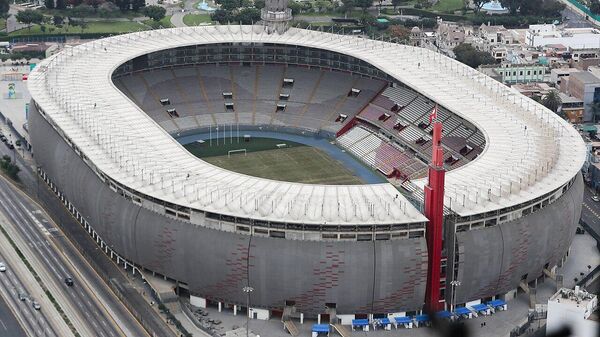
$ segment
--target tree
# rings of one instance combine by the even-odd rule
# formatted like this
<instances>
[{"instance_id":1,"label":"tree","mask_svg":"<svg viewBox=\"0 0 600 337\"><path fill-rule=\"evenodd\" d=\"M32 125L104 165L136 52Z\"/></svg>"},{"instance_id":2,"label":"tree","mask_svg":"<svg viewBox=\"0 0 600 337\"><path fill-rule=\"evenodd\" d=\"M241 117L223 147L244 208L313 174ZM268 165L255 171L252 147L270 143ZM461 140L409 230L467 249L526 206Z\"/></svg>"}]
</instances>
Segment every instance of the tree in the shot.
<instances>
[{"instance_id":1,"label":"tree","mask_svg":"<svg viewBox=\"0 0 600 337\"><path fill-rule=\"evenodd\" d=\"M100 5L105 1L103 0L85 0L85 3L90 6L94 9L94 12L96 12L96 11Z\"/></svg>"},{"instance_id":2,"label":"tree","mask_svg":"<svg viewBox=\"0 0 600 337\"><path fill-rule=\"evenodd\" d=\"M341 10L345 15L347 18L347 13L351 11L356 5L356 4L355 0L341 0L342 2Z\"/></svg>"},{"instance_id":3,"label":"tree","mask_svg":"<svg viewBox=\"0 0 600 337\"><path fill-rule=\"evenodd\" d=\"M62 16L58 15L54 15L52 20L54 25L56 26L61 25L64 23L64 18Z\"/></svg>"},{"instance_id":4,"label":"tree","mask_svg":"<svg viewBox=\"0 0 600 337\"><path fill-rule=\"evenodd\" d=\"M239 11L239 12L235 17L235 21L245 25L251 24L260 21L260 10L259 10L255 8L244 8Z\"/></svg>"},{"instance_id":5,"label":"tree","mask_svg":"<svg viewBox=\"0 0 600 337\"><path fill-rule=\"evenodd\" d=\"M292 14L295 15L297 15L301 13L301 11L302 5L299 3L293 0L290 0L288 4L288 7L292 10Z\"/></svg>"},{"instance_id":6,"label":"tree","mask_svg":"<svg viewBox=\"0 0 600 337\"><path fill-rule=\"evenodd\" d=\"M410 29L404 26L400 25L393 25L388 28L388 32L390 36L397 39L402 41L406 41L409 39L410 35Z\"/></svg>"},{"instance_id":7,"label":"tree","mask_svg":"<svg viewBox=\"0 0 600 337\"><path fill-rule=\"evenodd\" d=\"M64 0L56 0L56 9L66 9L66 1Z\"/></svg>"},{"instance_id":8,"label":"tree","mask_svg":"<svg viewBox=\"0 0 600 337\"><path fill-rule=\"evenodd\" d=\"M403 0L392 0L392 4L394 12L396 12L397 11L397 7L402 4Z\"/></svg>"},{"instance_id":9,"label":"tree","mask_svg":"<svg viewBox=\"0 0 600 337\"><path fill-rule=\"evenodd\" d=\"M363 14L366 13L369 8L373 5L373 1L371 0L355 0L355 2L356 6L362 8Z\"/></svg>"},{"instance_id":10,"label":"tree","mask_svg":"<svg viewBox=\"0 0 600 337\"><path fill-rule=\"evenodd\" d=\"M484 4L485 4L489 1L487 0L472 0L472 2L474 6L475 12L480 12L480 11Z\"/></svg>"},{"instance_id":11,"label":"tree","mask_svg":"<svg viewBox=\"0 0 600 337\"><path fill-rule=\"evenodd\" d=\"M233 17L232 12L227 10L221 9L216 9L211 15L211 19L212 21L216 21L222 24L225 24L232 21Z\"/></svg>"},{"instance_id":12,"label":"tree","mask_svg":"<svg viewBox=\"0 0 600 337\"><path fill-rule=\"evenodd\" d=\"M456 59L461 62L468 65L473 68L476 68L483 64L491 64L496 63L495 59L488 53L476 50L472 45L466 43L462 43L452 50L456 56Z\"/></svg>"},{"instance_id":13,"label":"tree","mask_svg":"<svg viewBox=\"0 0 600 337\"><path fill-rule=\"evenodd\" d=\"M9 0L0 0L0 16L5 16L8 12L10 7L9 6Z\"/></svg>"},{"instance_id":14,"label":"tree","mask_svg":"<svg viewBox=\"0 0 600 337\"><path fill-rule=\"evenodd\" d=\"M314 7L318 9L318 12L322 12L324 10L328 10L332 8L333 6L333 4L328 0L316 0L314 3Z\"/></svg>"},{"instance_id":15,"label":"tree","mask_svg":"<svg viewBox=\"0 0 600 337\"><path fill-rule=\"evenodd\" d=\"M54 1L55 0L45 0L44 3L45 7L49 9L51 9L55 8Z\"/></svg>"},{"instance_id":16,"label":"tree","mask_svg":"<svg viewBox=\"0 0 600 337\"><path fill-rule=\"evenodd\" d=\"M509 10L509 12L513 15L515 15L521 6L525 1L530 1L528 0L500 0L501 5L505 8Z\"/></svg>"},{"instance_id":17,"label":"tree","mask_svg":"<svg viewBox=\"0 0 600 337\"><path fill-rule=\"evenodd\" d=\"M145 6L145 0L131 0L131 9L135 11L137 11L141 8Z\"/></svg>"},{"instance_id":18,"label":"tree","mask_svg":"<svg viewBox=\"0 0 600 337\"><path fill-rule=\"evenodd\" d=\"M265 0L255 0L254 3L254 7L258 9L261 9L265 7Z\"/></svg>"},{"instance_id":19,"label":"tree","mask_svg":"<svg viewBox=\"0 0 600 337\"><path fill-rule=\"evenodd\" d=\"M154 5L150 5L143 8L141 12L146 16L157 22L161 20L165 17L166 11L167 10L163 7Z\"/></svg>"},{"instance_id":20,"label":"tree","mask_svg":"<svg viewBox=\"0 0 600 337\"><path fill-rule=\"evenodd\" d=\"M558 110L562 103L562 101L559 94L557 90L550 90L542 99L542 104L547 108L551 110L557 114Z\"/></svg>"},{"instance_id":21,"label":"tree","mask_svg":"<svg viewBox=\"0 0 600 337\"><path fill-rule=\"evenodd\" d=\"M28 25L28 30L30 30L31 26L31 24L38 24L42 22L43 20L43 16L39 11L28 9L25 10L17 12L16 16L15 16L17 21L22 23Z\"/></svg>"},{"instance_id":22,"label":"tree","mask_svg":"<svg viewBox=\"0 0 600 337\"><path fill-rule=\"evenodd\" d=\"M600 14L600 1L598 0L590 0L589 8L592 13L595 14Z\"/></svg>"},{"instance_id":23,"label":"tree","mask_svg":"<svg viewBox=\"0 0 600 337\"><path fill-rule=\"evenodd\" d=\"M129 8L129 0L113 0L115 5L123 12L128 10Z\"/></svg>"},{"instance_id":24,"label":"tree","mask_svg":"<svg viewBox=\"0 0 600 337\"><path fill-rule=\"evenodd\" d=\"M221 5L221 9L227 10L231 11L236 9L240 7L240 1L238 0L219 0L218 3L219 4Z\"/></svg>"}]
</instances>

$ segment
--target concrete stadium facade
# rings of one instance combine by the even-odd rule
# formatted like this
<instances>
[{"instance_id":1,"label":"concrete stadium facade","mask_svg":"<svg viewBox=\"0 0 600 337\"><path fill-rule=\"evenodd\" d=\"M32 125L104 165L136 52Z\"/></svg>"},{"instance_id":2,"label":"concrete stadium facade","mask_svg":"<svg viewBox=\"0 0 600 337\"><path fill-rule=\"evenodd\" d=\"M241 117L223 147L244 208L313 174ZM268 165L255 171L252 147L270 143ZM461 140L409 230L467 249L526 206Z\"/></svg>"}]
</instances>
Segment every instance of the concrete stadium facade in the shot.
<instances>
[{"instance_id":1,"label":"concrete stadium facade","mask_svg":"<svg viewBox=\"0 0 600 337\"><path fill-rule=\"evenodd\" d=\"M326 304L334 304L339 314L408 312L421 310L424 302L428 259L423 221L407 220L407 230L420 234L385 240L327 240L319 236L297 236L298 231L281 230L283 237L271 235L275 230L267 228L266 235L255 235L258 222L246 232L221 217L217 221L201 210L190 209L184 216L159 199L140 193L99 170L98 163L86 155L84 142L77 142L46 109L45 101L37 98L34 90L29 117L29 127L36 160L43 178L55 188L111 249L136 266L165 276L182 283L193 295L214 301L245 306L246 294L241 290L245 286L252 286L251 307L280 311L288 303L294 303L298 311L310 317L324 312ZM457 304L502 295L517 288L521 282L533 281L560 263L567 253L578 223L583 195L583 183L580 172L572 170L558 188L508 207L470 214L457 212L447 215L445 227L446 285L452 280L462 281L453 294L445 292L445 302L450 303L452 294ZM374 234L378 228L374 225L370 229Z\"/></svg>"}]
</instances>

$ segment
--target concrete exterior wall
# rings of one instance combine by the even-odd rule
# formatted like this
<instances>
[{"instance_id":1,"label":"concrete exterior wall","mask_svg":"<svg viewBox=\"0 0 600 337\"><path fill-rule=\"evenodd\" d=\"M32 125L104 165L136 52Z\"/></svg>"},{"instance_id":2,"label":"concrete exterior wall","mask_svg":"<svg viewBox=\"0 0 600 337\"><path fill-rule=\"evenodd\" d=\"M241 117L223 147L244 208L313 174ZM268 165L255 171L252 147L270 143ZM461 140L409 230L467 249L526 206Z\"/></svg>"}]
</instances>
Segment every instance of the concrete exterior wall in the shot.
<instances>
[{"instance_id":1,"label":"concrete exterior wall","mask_svg":"<svg viewBox=\"0 0 600 337\"><path fill-rule=\"evenodd\" d=\"M455 303L462 303L507 292L512 289L517 288L522 276L526 274L528 282L542 275L543 268L547 264L551 267L557 264L566 253L571 244L580 217L584 184L580 173L571 188L551 205L519 219L495 226L472 230L458 233L457 238L460 254L458 279L462 284L456 288Z\"/></svg>"},{"instance_id":2,"label":"concrete exterior wall","mask_svg":"<svg viewBox=\"0 0 600 337\"><path fill-rule=\"evenodd\" d=\"M108 245L118 253L140 266L188 284L191 293L210 300L245 305L246 297L241 289L248 284L255 289L251 294L251 305L256 308L281 309L286 300L294 300L299 311L311 316L324 312L326 303L336 303L338 313L381 313L414 310L422 308L425 290L427 258L425 238L403 239L390 241L344 242L306 241L259 237L209 229L171 218L136 205L111 190L107 184L103 183L36 110L33 103L29 120L36 161Z\"/></svg>"},{"instance_id":3,"label":"concrete exterior wall","mask_svg":"<svg viewBox=\"0 0 600 337\"><path fill-rule=\"evenodd\" d=\"M289 240L274 238L256 237L204 228L157 213L136 205L111 190L80 158L36 110L32 103L29 118L29 127L37 163L112 249L138 265L188 284L191 293L210 300L245 305L246 297L241 288L249 284L255 289L251 294L252 308L282 309L285 300L294 300L299 311L313 317L325 311L325 303L336 303L339 314L403 312L422 309L425 293L427 258L425 238L359 242L338 242ZM566 252L574 235L581 210L583 183L580 174L570 190L550 206L515 221L491 227L459 233L457 238L461 253L459 275L462 285L457 288L456 303L461 303L506 292L517 287L522 275L527 274L528 281L540 276L545 264L555 265Z\"/></svg>"}]
</instances>

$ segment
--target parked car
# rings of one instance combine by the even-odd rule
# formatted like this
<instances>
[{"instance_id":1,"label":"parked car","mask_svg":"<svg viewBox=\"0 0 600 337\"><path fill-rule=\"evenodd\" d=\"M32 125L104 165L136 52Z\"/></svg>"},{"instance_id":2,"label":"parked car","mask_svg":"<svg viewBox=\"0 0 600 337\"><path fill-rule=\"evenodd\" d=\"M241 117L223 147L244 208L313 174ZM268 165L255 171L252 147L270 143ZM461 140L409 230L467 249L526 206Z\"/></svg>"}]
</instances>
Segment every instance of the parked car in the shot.
<instances>
[{"instance_id":1,"label":"parked car","mask_svg":"<svg viewBox=\"0 0 600 337\"><path fill-rule=\"evenodd\" d=\"M0 262L0 272L4 272L6 271L6 267L4 263L2 262Z\"/></svg>"},{"instance_id":2,"label":"parked car","mask_svg":"<svg viewBox=\"0 0 600 337\"><path fill-rule=\"evenodd\" d=\"M36 310L40 310L41 308L40 304L36 301L34 301L36 300L32 301L32 307Z\"/></svg>"},{"instance_id":3,"label":"parked car","mask_svg":"<svg viewBox=\"0 0 600 337\"><path fill-rule=\"evenodd\" d=\"M592 200L596 202L600 201L600 197L597 195L593 195L591 198Z\"/></svg>"},{"instance_id":4,"label":"parked car","mask_svg":"<svg viewBox=\"0 0 600 337\"><path fill-rule=\"evenodd\" d=\"M70 277L66 277L64 280L65 284L70 287L73 286L74 283L72 278Z\"/></svg>"}]
</instances>

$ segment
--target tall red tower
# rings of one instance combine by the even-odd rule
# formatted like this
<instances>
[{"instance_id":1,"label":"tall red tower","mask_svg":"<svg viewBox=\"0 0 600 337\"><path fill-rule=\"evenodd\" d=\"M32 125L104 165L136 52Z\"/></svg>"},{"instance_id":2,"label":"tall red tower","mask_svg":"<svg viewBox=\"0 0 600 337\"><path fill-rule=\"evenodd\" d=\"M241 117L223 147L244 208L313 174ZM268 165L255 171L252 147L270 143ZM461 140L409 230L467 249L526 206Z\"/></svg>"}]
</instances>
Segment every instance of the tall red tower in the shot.
<instances>
[{"instance_id":1,"label":"tall red tower","mask_svg":"<svg viewBox=\"0 0 600 337\"><path fill-rule=\"evenodd\" d=\"M425 304L426 310L433 312L441 310L444 304L440 302L441 263L442 241L443 211L445 170L443 164L443 149L441 145L442 127L442 122L434 122L433 134L432 160L429 166L428 177L428 184L424 187L425 205L425 215L429 220L426 230L426 238L428 250L428 273Z\"/></svg>"}]
</instances>

